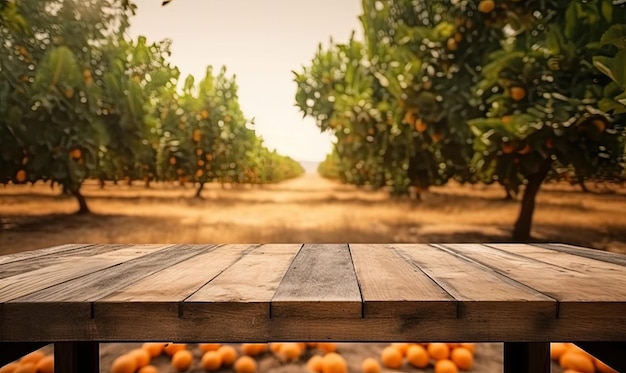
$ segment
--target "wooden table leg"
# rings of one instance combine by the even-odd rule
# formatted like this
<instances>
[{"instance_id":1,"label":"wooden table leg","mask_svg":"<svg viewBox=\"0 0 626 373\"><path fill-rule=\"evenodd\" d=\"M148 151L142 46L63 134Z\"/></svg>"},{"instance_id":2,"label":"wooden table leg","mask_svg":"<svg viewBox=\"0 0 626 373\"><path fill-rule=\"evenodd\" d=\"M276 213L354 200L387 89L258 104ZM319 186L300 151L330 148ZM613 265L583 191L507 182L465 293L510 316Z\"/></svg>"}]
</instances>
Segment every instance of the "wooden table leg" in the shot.
<instances>
[{"instance_id":1,"label":"wooden table leg","mask_svg":"<svg viewBox=\"0 0 626 373\"><path fill-rule=\"evenodd\" d=\"M54 344L55 366L55 372L72 373L99 373L99 342L58 342Z\"/></svg>"},{"instance_id":2,"label":"wooden table leg","mask_svg":"<svg viewBox=\"0 0 626 373\"><path fill-rule=\"evenodd\" d=\"M504 373L550 373L551 369L550 352L550 343L546 342L504 342Z\"/></svg>"}]
</instances>

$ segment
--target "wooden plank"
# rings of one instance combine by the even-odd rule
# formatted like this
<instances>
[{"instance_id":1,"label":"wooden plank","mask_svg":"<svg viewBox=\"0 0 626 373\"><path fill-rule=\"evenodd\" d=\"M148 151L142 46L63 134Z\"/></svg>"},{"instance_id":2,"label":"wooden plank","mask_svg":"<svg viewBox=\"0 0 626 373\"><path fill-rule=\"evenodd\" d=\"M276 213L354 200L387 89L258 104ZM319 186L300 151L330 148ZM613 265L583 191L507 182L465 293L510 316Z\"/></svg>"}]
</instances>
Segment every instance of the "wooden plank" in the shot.
<instances>
[{"instance_id":1,"label":"wooden plank","mask_svg":"<svg viewBox=\"0 0 626 373\"><path fill-rule=\"evenodd\" d=\"M533 343L521 342L508 342L504 344L504 373L551 373L550 345L549 342L537 342Z\"/></svg>"},{"instance_id":2,"label":"wooden plank","mask_svg":"<svg viewBox=\"0 0 626 373\"><path fill-rule=\"evenodd\" d=\"M609 252L596 249L587 248L564 244L557 243L547 244L533 243L532 245L548 249L567 253L580 256L612 263L623 266L626 266L626 255Z\"/></svg>"},{"instance_id":3,"label":"wooden plank","mask_svg":"<svg viewBox=\"0 0 626 373\"><path fill-rule=\"evenodd\" d=\"M305 244L300 250L280 284L271 302L271 317L290 317L295 318L318 317L360 318L362 314L361 296L349 249L347 245L331 244L324 245L312 244Z\"/></svg>"},{"instance_id":4,"label":"wooden plank","mask_svg":"<svg viewBox=\"0 0 626 373\"><path fill-rule=\"evenodd\" d=\"M534 321L529 324L538 329L543 326L547 320L554 319L557 314L557 305L555 300L490 269L455 253L429 245L395 244L394 247L409 261L416 265L458 301L458 308L457 317L465 319L487 320L491 323L499 322L506 326L517 320L526 319Z\"/></svg>"},{"instance_id":5,"label":"wooden plank","mask_svg":"<svg viewBox=\"0 0 626 373\"><path fill-rule=\"evenodd\" d=\"M553 298L559 302L558 313L558 318L619 318L624 319L626 315L626 288L623 284L607 276L594 277L584 273L502 250L477 244L445 244L444 246L453 250L463 256L468 257L491 268L495 271ZM623 328L626 334L626 325L618 322L617 327Z\"/></svg>"},{"instance_id":6,"label":"wooden plank","mask_svg":"<svg viewBox=\"0 0 626 373\"><path fill-rule=\"evenodd\" d=\"M64 252L70 252L90 247L95 245L83 244L65 244L41 249L33 250L10 254L0 256L0 265L13 262L27 260L32 258L36 258L52 254L53 255L57 255Z\"/></svg>"},{"instance_id":7,"label":"wooden plank","mask_svg":"<svg viewBox=\"0 0 626 373\"><path fill-rule=\"evenodd\" d=\"M407 262L397 250L390 245L350 244L350 249L363 300L363 317L434 318L456 318L457 308L455 299L418 268Z\"/></svg>"},{"instance_id":8,"label":"wooden plank","mask_svg":"<svg viewBox=\"0 0 626 373\"><path fill-rule=\"evenodd\" d=\"M0 279L0 302L6 302L32 293L41 292L48 288L56 286L106 268L118 265L130 259L140 257L171 246L173 245L127 245L121 248L115 244L113 252L106 252L100 255L75 258L71 257L59 259L49 256L51 263L40 268Z\"/></svg>"}]
</instances>

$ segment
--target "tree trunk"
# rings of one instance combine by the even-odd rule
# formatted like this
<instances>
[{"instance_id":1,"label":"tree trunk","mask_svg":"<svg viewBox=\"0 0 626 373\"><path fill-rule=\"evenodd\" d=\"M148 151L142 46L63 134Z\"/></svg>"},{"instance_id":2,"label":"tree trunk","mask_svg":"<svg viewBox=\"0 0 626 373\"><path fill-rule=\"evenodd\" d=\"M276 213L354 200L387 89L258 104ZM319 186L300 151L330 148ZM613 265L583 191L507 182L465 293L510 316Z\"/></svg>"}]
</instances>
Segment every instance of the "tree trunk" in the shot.
<instances>
[{"instance_id":1,"label":"tree trunk","mask_svg":"<svg viewBox=\"0 0 626 373\"><path fill-rule=\"evenodd\" d=\"M546 158L542 163L536 173L529 175L528 180L523 196L519 215L515 224L514 227L512 238L515 242L526 242L530 240L530 234L533 214L535 208L536 196L551 167L552 162L550 158Z\"/></svg>"},{"instance_id":2,"label":"tree trunk","mask_svg":"<svg viewBox=\"0 0 626 373\"><path fill-rule=\"evenodd\" d=\"M86 214L90 213L90 209L89 209L85 198L80 192L80 187L79 187L75 189L71 187L71 192L78 202L79 206L79 210L75 213L80 214Z\"/></svg>"},{"instance_id":3,"label":"tree trunk","mask_svg":"<svg viewBox=\"0 0 626 373\"><path fill-rule=\"evenodd\" d=\"M197 198L202 199L201 193L204 187L204 183L202 182L198 183L200 184L196 191L195 196Z\"/></svg>"}]
</instances>

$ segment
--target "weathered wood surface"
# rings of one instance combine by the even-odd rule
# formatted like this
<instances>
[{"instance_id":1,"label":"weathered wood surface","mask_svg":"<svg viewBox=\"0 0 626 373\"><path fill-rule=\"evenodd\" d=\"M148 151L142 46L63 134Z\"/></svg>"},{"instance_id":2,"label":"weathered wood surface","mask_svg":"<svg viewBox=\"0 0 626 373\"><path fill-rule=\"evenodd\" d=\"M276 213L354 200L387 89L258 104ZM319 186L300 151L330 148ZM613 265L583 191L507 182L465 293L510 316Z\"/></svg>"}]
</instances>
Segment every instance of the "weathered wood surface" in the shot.
<instances>
[{"instance_id":1,"label":"weathered wood surface","mask_svg":"<svg viewBox=\"0 0 626 373\"><path fill-rule=\"evenodd\" d=\"M305 341L333 340L340 341L537 341L623 341L626 333L626 256L558 244L279 244L195 245L69 245L0 257L0 342L129 341L159 340L174 341L232 342L286 340Z\"/></svg>"}]
</instances>

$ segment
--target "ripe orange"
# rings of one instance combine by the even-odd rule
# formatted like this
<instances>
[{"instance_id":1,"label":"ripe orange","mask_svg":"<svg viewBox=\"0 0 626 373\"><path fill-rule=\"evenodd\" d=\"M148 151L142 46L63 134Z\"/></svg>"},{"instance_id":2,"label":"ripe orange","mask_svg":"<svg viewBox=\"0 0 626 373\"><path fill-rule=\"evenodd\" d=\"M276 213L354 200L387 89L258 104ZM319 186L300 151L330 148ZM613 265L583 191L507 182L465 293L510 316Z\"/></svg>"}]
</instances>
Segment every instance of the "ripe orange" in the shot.
<instances>
[{"instance_id":1,"label":"ripe orange","mask_svg":"<svg viewBox=\"0 0 626 373\"><path fill-rule=\"evenodd\" d=\"M151 354L146 350L142 348L138 348L131 350L128 354L132 356L136 359L137 367L138 368L144 367L145 366L149 364L151 359Z\"/></svg>"},{"instance_id":2,"label":"ripe orange","mask_svg":"<svg viewBox=\"0 0 626 373\"><path fill-rule=\"evenodd\" d=\"M473 367L474 361L474 357L471 351L463 347L457 347L452 350L450 355L450 359L456 364L459 369L464 370L469 370Z\"/></svg>"},{"instance_id":3,"label":"ripe orange","mask_svg":"<svg viewBox=\"0 0 626 373\"><path fill-rule=\"evenodd\" d=\"M280 347L278 351L278 355L281 361L285 362L289 362L294 361L298 359L302 353L301 347L296 343L283 343Z\"/></svg>"},{"instance_id":4,"label":"ripe orange","mask_svg":"<svg viewBox=\"0 0 626 373\"><path fill-rule=\"evenodd\" d=\"M313 355L307 362L306 366L310 373L322 373L323 371L323 360L322 356L318 355Z\"/></svg>"},{"instance_id":5,"label":"ripe orange","mask_svg":"<svg viewBox=\"0 0 626 373\"><path fill-rule=\"evenodd\" d=\"M522 100L526 95L526 92L524 88L516 86L517 87L512 87L510 90L510 95L513 100L518 101Z\"/></svg>"},{"instance_id":6,"label":"ripe orange","mask_svg":"<svg viewBox=\"0 0 626 373\"><path fill-rule=\"evenodd\" d=\"M21 169L16 173L16 182L21 183L25 182L26 181L26 177L27 175L25 170Z\"/></svg>"},{"instance_id":7,"label":"ripe orange","mask_svg":"<svg viewBox=\"0 0 626 373\"><path fill-rule=\"evenodd\" d=\"M47 355L46 355L39 360L36 364L36 369L38 373L54 373L54 356L51 354Z\"/></svg>"},{"instance_id":8,"label":"ripe orange","mask_svg":"<svg viewBox=\"0 0 626 373\"><path fill-rule=\"evenodd\" d=\"M257 370L257 364L255 360L251 357L246 355L243 355L236 360L234 364L234 369L236 373L255 373Z\"/></svg>"},{"instance_id":9,"label":"ripe orange","mask_svg":"<svg viewBox=\"0 0 626 373\"><path fill-rule=\"evenodd\" d=\"M217 370L221 367L222 363L222 358L220 354L216 351L208 351L202 355L201 364L204 370L209 371L213 371Z\"/></svg>"},{"instance_id":10,"label":"ripe orange","mask_svg":"<svg viewBox=\"0 0 626 373\"><path fill-rule=\"evenodd\" d=\"M435 360L439 360L448 359L450 352L449 346L445 343L429 343L427 350L431 358Z\"/></svg>"},{"instance_id":11,"label":"ripe orange","mask_svg":"<svg viewBox=\"0 0 626 373\"><path fill-rule=\"evenodd\" d=\"M172 357L171 361L171 365L177 370L181 372L188 370L191 366L193 359L193 355L191 351L184 349L176 352Z\"/></svg>"},{"instance_id":12,"label":"ripe orange","mask_svg":"<svg viewBox=\"0 0 626 373\"><path fill-rule=\"evenodd\" d=\"M159 373L159 371L157 367L153 365L146 365L138 370L137 373Z\"/></svg>"},{"instance_id":13,"label":"ripe orange","mask_svg":"<svg viewBox=\"0 0 626 373\"><path fill-rule=\"evenodd\" d=\"M521 149L516 152L519 154L525 155L530 153L532 149L531 148L529 144L525 144L525 146Z\"/></svg>"},{"instance_id":14,"label":"ripe orange","mask_svg":"<svg viewBox=\"0 0 626 373\"><path fill-rule=\"evenodd\" d=\"M192 138L194 142L199 142L201 139L201 131L197 129L193 131L193 133Z\"/></svg>"},{"instance_id":15,"label":"ripe orange","mask_svg":"<svg viewBox=\"0 0 626 373\"><path fill-rule=\"evenodd\" d=\"M405 356L410 344L408 343L391 343L390 345L396 348L401 352L403 357Z\"/></svg>"},{"instance_id":16,"label":"ripe orange","mask_svg":"<svg viewBox=\"0 0 626 373\"><path fill-rule=\"evenodd\" d=\"M267 351L268 346L264 343L244 343L241 345L242 353L249 356L255 356L263 353Z\"/></svg>"},{"instance_id":17,"label":"ripe orange","mask_svg":"<svg viewBox=\"0 0 626 373\"><path fill-rule=\"evenodd\" d=\"M221 356L222 362L222 364L230 366L231 365L236 361L238 355L234 347L233 347L229 345L222 345L217 351L217 353Z\"/></svg>"},{"instance_id":18,"label":"ripe orange","mask_svg":"<svg viewBox=\"0 0 626 373\"><path fill-rule=\"evenodd\" d=\"M117 357L113 362L111 368L111 373L133 373L137 370L136 360L133 356L127 354Z\"/></svg>"},{"instance_id":19,"label":"ripe orange","mask_svg":"<svg viewBox=\"0 0 626 373\"><path fill-rule=\"evenodd\" d=\"M581 373L595 373L595 367L592 358L586 354L570 349L560 357L559 362L563 369L570 369L575 370Z\"/></svg>"},{"instance_id":20,"label":"ripe orange","mask_svg":"<svg viewBox=\"0 0 626 373\"><path fill-rule=\"evenodd\" d=\"M511 122L513 118L511 115L506 115L501 118L501 122L506 125L507 124L511 123Z\"/></svg>"},{"instance_id":21,"label":"ripe orange","mask_svg":"<svg viewBox=\"0 0 626 373\"><path fill-rule=\"evenodd\" d=\"M361 369L362 373L380 373L381 371L381 367L379 363L376 359L369 357L365 359L364 359L361 365Z\"/></svg>"},{"instance_id":22,"label":"ripe orange","mask_svg":"<svg viewBox=\"0 0 626 373\"><path fill-rule=\"evenodd\" d=\"M601 373L618 373L618 372L601 361L597 359L595 359L594 362L598 372Z\"/></svg>"},{"instance_id":23,"label":"ripe orange","mask_svg":"<svg viewBox=\"0 0 626 373\"><path fill-rule=\"evenodd\" d=\"M12 362L0 367L0 373L13 373L17 368L20 364L16 362Z\"/></svg>"},{"instance_id":24,"label":"ripe orange","mask_svg":"<svg viewBox=\"0 0 626 373\"><path fill-rule=\"evenodd\" d=\"M175 165L177 161L176 158L177 157L171 156L169 159L169 164L171 165Z\"/></svg>"},{"instance_id":25,"label":"ripe orange","mask_svg":"<svg viewBox=\"0 0 626 373\"><path fill-rule=\"evenodd\" d=\"M403 358L402 354L398 348L392 346L388 346L382 349L381 356L381 360L383 365L388 368L393 369L400 369L403 362Z\"/></svg>"},{"instance_id":26,"label":"ripe orange","mask_svg":"<svg viewBox=\"0 0 626 373\"><path fill-rule=\"evenodd\" d=\"M597 118L592 121L593 124L599 132L604 132L605 128L606 130L606 125L605 121Z\"/></svg>"},{"instance_id":27,"label":"ripe orange","mask_svg":"<svg viewBox=\"0 0 626 373\"><path fill-rule=\"evenodd\" d=\"M322 365L322 373L347 373L347 364L345 360L342 356L335 352L330 352L323 356Z\"/></svg>"},{"instance_id":28,"label":"ripe orange","mask_svg":"<svg viewBox=\"0 0 626 373\"><path fill-rule=\"evenodd\" d=\"M37 350L23 356L19 361L21 364L30 363L37 364L38 361L42 359L45 355L42 351Z\"/></svg>"},{"instance_id":29,"label":"ripe orange","mask_svg":"<svg viewBox=\"0 0 626 373\"><path fill-rule=\"evenodd\" d=\"M566 352L568 348L566 343L551 343L550 347L550 351L551 359L557 361L559 360L562 355Z\"/></svg>"},{"instance_id":30,"label":"ripe orange","mask_svg":"<svg viewBox=\"0 0 626 373\"><path fill-rule=\"evenodd\" d=\"M493 11L495 7L495 2L492 0L481 0L479 4L478 3L478 8L479 12L487 14Z\"/></svg>"},{"instance_id":31,"label":"ripe orange","mask_svg":"<svg viewBox=\"0 0 626 373\"><path fill-rule=\"evenodd\" d=\"M415 121L415 127L418 132L422 133L426 131L427 129L427 124L420 119L419 119Z\"/></svg>"},{"instance_id":32,"label":"ripe orange","mask_svg":"<svg viewBox=\"0 0 626 373\"><path fill-rule=\"evenodd\" d=\"M476 345L475 343L460 343L460 346L465 348L467 349L473 354L475 353L475 349Z\"/></svg>"},{"instance_id":33,"label":"ripe orange","mask_svg":"<svg viewBox=\"0 0 626 373\"><path fill-rule=\"evenodd\" d=\"M36 366L35 364L31 362L26 362L28 363L23 363L18 366L14 371L13 373L37 373Z\"/></svg>"},{"instance_id":34,"label":"ripe orange","mask_svg":"<svg viewBox=\"0 0 626 373\"><path fill-rule=\"evenodd\" d=\"M426 350L423 346L417 344L409 347L407 351L406 357L408 362L415 367L419 368L423 368L427 367L430 361L430 358Z\"/></svg>"},{"instance_id":35,"label":"ripe orange","mask_svg":"<svg viewBox=\"0 0 626 373\"><path fill-rule=\"evenodd\" d=\"M204 352L213 351L217 351L221 346L221 344L217 343L200 343L198 346L201 351Z\"/></svg>"},{"instance_id":36,"label":"ripe orange","mask_svg":"<svg viewBox=\"0 0 626 373\"><path fill-rule=\"evenodd\" d=\"M187 345L183 343L169 343L164 346L163 350L167 355L172 356L177 352L182 350L186 350L187 349Z\"/></svg>"},{"instance_id":37,"label":"ripe orange","mask_svg":"<svg viewBox=\"0 0 626 373\"><path fill-rule=\"evenodd\" d=\"M327 353L331 352L335 352L337 351L337 347L336 343L332 342L318 342L317 344L317 348L323 352Z\"/></svg>"},{"instance_id":38,"label":"ripe orange","mask_svg":"<svg viewBox=\"0 0 626 373\"><path fill-rule=\"evenodd\" d=\"M75 148L70 151L70 156L73 160L77 160L81 158L82 156L82 152L79 148Z\"/></svg>"},{"instance_id":39,"label":"ripe orange","mask_svg":"<svg viewBox=\"0 0 626 373\"><path fill-rule=\"evenodd\" d=\"M152 357L156 357L162 354L164 350L164 345L165 347L166 343L160 342L147 342L142 344L142 348L146 350L150 355Z\"/></svg>"},{"instance_id":40,"label":"ripe orange","mask_svg":"<svg viewBox=\"0 0 626 373\"><path fill-rule=\"evenodd\" d=\"M445 359L441 359L443 360L439 360L435 363L434 372L435 373L458 373L458 369L456 365L452 361Z\"/></svg>"}]
</instances>

